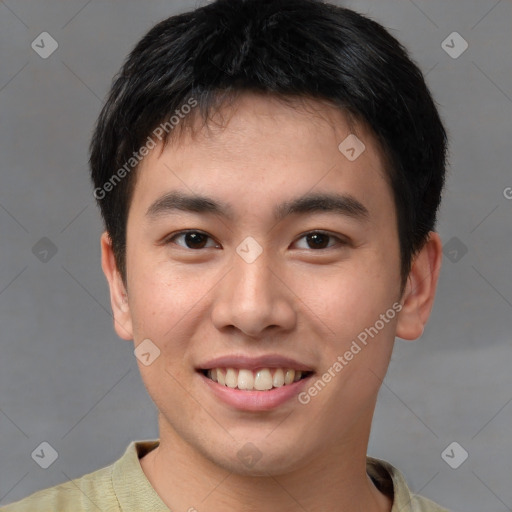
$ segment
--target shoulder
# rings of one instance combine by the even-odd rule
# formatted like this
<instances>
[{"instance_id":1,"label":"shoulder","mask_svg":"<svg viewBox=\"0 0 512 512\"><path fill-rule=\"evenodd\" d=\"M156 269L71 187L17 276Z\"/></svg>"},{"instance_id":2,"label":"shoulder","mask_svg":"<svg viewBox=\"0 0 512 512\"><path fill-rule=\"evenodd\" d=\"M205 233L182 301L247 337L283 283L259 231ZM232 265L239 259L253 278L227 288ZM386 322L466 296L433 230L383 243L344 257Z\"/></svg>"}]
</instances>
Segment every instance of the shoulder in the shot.
<instances>
[{"instance_id":1,"label":"shoulder","mask_svg":"<svg viewBox=\"0 0 512 512\"><path fill-rule=\"evenodd\" d=\"M419 495L415 494L411 494L411 512L450 512L449 510L443 507L436 503L431 500Z\"/></svg>"},{"instance_id":2,"label":"shoulder","mask_svg":"<svg viewBox=\"0 0 512 512\"><path fill-rule=\"evenodd\" d=\"M408 486L404 475L395 467L384 460L371 457L367 457L367 472L381 492L393 496L393 504L391 512L450 512L450 511L431 500L416 494L411 491Z\"/></svg>"},{"instance_id":3,"label":"shoulder","mask_svg":"<svg viewBox=\"0 0 512 512\"><path fill-rule=\"evenodd\" d=\"M19 501L0 508L0 512L90 512L101 510L105 512L120 512L112 484L112 474L113 464L83 476L34 493Z\"/></svg>"},{"instance_id":4,"label":"shoulder","mask_svg":"<svg viewBox=\"0 0 512 512\"><path fill-rule=\"evenodd\" d=\"M110 465L83 476L37 492L19 501L0 508L0 512L99 512L118 512L131 510L139 512L145 512L168 511L156 492L143 473L140 463L140 458L153 449L159 444L159 440L148 440L134 441L129 444L121 458Z\"/></svg>"}]
</instances>

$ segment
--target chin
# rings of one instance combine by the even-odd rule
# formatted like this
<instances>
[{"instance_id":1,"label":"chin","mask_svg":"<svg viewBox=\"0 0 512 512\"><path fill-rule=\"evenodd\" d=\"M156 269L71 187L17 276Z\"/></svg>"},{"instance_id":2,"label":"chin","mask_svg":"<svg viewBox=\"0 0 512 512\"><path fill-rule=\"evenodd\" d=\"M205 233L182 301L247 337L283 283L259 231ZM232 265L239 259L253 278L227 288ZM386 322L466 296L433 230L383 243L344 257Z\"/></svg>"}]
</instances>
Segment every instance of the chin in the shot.
<instances>
[{"instance_id":1,"label":"chin","mask_svg":"<svg viewBox=\"0 0 512 512\"><path fill-rule=\"evenodd\" d=\"M229 446L220 453L205 453L206 457L215 464L232 473L245 476L277 476L289 473L307 465L307 454L303 451L304 443L293 443L292 447L283 445L277 438L273 443L255 440L254 442L250 441L243 443L236 443L237 447ZM302 448L300 453L297 448Z\"/></svg>"}]
</instances>

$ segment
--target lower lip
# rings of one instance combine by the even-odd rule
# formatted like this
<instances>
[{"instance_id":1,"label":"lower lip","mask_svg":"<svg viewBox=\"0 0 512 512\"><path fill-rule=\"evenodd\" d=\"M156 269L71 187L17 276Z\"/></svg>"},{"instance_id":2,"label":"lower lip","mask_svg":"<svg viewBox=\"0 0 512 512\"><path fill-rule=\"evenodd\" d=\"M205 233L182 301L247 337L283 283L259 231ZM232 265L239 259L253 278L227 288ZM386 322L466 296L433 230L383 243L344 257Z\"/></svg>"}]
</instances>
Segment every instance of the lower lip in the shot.
<instances>
[{"instance_id":1,"label":"lower lip","mask_svg":"<svg viewBox=\"0 0 512 512\"><path fill-rule=\"evenodd\" d=\"M266 391L248 391L231 388L220 384L207 377L199 372L200 376L218 398L227 404L235 408L248 411L264 411L271 410L283 404L289 400L297 396L306 385L312 374L296 382Z\"/></svg>"}]
</instances>

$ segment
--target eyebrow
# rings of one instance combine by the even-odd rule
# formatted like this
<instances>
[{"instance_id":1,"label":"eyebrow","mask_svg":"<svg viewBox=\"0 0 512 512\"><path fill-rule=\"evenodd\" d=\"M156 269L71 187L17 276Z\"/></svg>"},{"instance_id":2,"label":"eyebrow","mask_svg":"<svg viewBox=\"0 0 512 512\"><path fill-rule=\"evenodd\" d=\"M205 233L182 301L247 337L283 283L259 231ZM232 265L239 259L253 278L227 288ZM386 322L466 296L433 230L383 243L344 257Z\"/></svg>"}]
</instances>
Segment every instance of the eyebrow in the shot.
<instances>
[{"instance_id":1,"label":"eyebrow","mask_svg":"<svg viewBox=\"0 0 512 512\"><path fill-rule=\"evenodd\" d=\"M277 222L293 214L302 214L318 212L334 212L363 222L369 219L369 211L363 204L350 194L324 193L310 193L277 205L274 209L274 216ZM230 220L234 218L233 211L230 205L205 196L175 191L165 194L152 203L146 212L146 216L153 219L178 211L198 213L205 213L223 217Z\"/></svg>"}]
</instances>

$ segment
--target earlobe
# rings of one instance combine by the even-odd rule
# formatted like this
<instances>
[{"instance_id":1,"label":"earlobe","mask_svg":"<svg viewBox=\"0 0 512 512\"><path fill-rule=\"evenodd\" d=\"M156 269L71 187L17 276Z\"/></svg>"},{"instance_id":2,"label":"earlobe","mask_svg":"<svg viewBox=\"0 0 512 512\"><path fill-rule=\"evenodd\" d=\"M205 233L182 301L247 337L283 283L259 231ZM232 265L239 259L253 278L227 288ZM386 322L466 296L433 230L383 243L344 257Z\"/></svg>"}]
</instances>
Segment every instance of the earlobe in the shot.
<instances>
[{"instance_id":1,"label":"earlobe","mask_svg":"<svg viewBox=\"0 0 512 512\"><path fill-rule=\"evenodd\" d=\"M109 284L111 305L114 322L114 327L118 336L126 340L133 340L133 335L131 315L129 306L127 293L115 260L110 237L108 233L104 232L101 237L102 268Z\"/></svg>"},{"instance_id":2,"label":"earlobe","mask_svg":"<svg viewBox=\"0 0 512 512\"><path fill-rule=\"evenodd\" d=\"M402 299L403 307L399 314L397 323L396 336L408 340L414 340L421 336L432 309L439 276L442 258L442 244L439 235L431 230L429 237L424 245L414 258L408 278L406 287Z\"/></svg>"}]
</instances>

